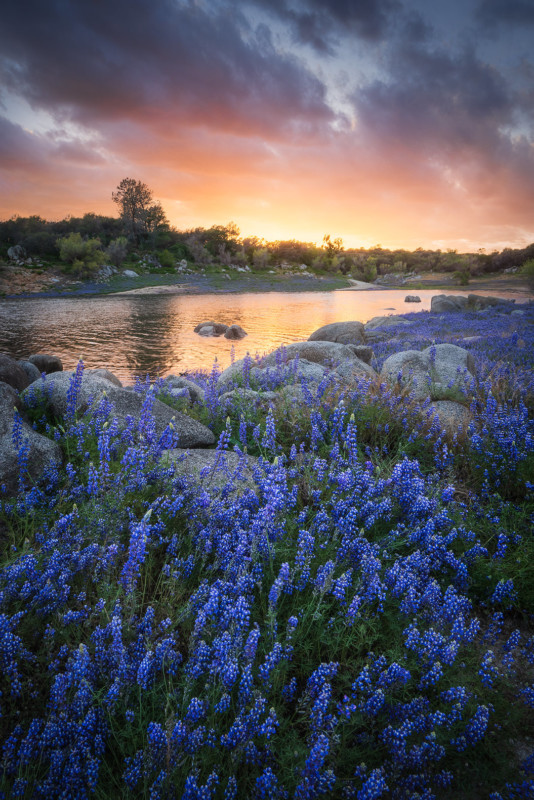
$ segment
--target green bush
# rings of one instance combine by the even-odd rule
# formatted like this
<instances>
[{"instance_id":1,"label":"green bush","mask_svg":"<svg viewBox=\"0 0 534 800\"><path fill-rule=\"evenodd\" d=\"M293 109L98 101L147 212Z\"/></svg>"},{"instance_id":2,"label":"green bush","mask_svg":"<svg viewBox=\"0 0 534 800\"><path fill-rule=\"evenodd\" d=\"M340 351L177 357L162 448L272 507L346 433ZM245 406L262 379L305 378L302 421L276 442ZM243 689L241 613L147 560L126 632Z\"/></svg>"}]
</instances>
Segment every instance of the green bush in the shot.
<instances>
[{"instance_id":1,"label":"green bush","mask_svg":"<svg viewBox=\"0 0 534 800\"><path fill-rule=\"evenodd\" d=\"M521 268L521 273L526 276L528 282L530 286L534 287L534 257L524 262Z\"/></svg>"},{"instance_id":2,"label":"green bush","mask_svg":"<svg viewBox=\"0 0 534 800\"><path fill-rule=\"evenodd\" d=\"M119 267L127 257L127 247L128 243L126 237L121 236L111 241L105 251L106 257L114 266Z\"/></svg>"},{"instance_id":3,"label":"green bush","mask_svg":"<svg viewBox=\"0 0 534 800\"><path fill-rule=\"evenodd\" d=\"M99 239L88 239L84 240L79 233L72 233L66 237L58 239L57 245L60 252L60 257L68 266L65 271L73 273L81 277L90 277L98 268L103 263L104 255L101 249L101 243Z\"/></svg>"},{"instance_id":4,"label":"green bush","mask_svg":"<svg viewBox=\"0 0 534 800\"><path fill-rule=\"evenodd\" d=\"M454 280L458 285L465 286L469 284L470 276L469 272L466 270L458 270L454 272L453 277Z\"/></svg>"},{"instance_id":5,"label":"green bush","mask_svg":"<svg viewBox=\"0 0 534 800\"><path fill-rule=\"evenodd\" d=\"M364 267L364 280L367 282L372 282L376 280L377 274L377 268L376 263L370 259L366 263Z\"/></svg>"},{"instance_id":6,"label":"green bush","mask_svg":"<svg viewBox=\"0 0 534 800\"><path fill-rule=\"evenodd\" d=\"M168 268L172 268L175 264L175 260L172 254L169 250L165 249L159 254L158 259L162 267Z\"/></svg>"}]
</instances>

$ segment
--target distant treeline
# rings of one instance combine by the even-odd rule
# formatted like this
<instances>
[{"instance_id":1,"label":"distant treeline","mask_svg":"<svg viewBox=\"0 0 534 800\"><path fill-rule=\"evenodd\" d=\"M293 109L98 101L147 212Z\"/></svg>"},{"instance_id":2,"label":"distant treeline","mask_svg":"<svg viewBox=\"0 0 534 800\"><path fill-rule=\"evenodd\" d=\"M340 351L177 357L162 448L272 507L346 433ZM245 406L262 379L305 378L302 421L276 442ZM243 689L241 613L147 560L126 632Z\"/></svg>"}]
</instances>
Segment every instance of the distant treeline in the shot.
<instances>
[{"instance_id":1,"label":"distant treeline","mask_svg":"<svg viewBox=\"0 0 534 800\"><path fill-rule=\"evenodd\" d=\"M281 264L304 265L315 270L351 274L370 280L381 274L393 272L467 272L471 275L493 272L521 265L534 257L534 243L522 249L506 248L500 252L457 253L453 250L442 251L418 248L413 251L402 249L389 250L377 245L370 248L345 248L341 239L333 239L325 234L322 246L294 240L269 242L257 237L240 238L240 231L234 223L180 231L172 227L163 219L140 235L139 231L134 239L125 228L124 215L117 218L87 212L83 217L68 217L59 221L48 221L39 216L16 217L0 222L0 256L5 258L10 247L20 244L28 258L38 258L44 261L56 261L60 259L61 242L74 234L100 248L104 259L110 247L120 238L127 243L123 257L151 253L156 256L165 253L165 258L184 258L196 264L249 264L255 271L276 268Z\"/></svg>"}]
</instances>

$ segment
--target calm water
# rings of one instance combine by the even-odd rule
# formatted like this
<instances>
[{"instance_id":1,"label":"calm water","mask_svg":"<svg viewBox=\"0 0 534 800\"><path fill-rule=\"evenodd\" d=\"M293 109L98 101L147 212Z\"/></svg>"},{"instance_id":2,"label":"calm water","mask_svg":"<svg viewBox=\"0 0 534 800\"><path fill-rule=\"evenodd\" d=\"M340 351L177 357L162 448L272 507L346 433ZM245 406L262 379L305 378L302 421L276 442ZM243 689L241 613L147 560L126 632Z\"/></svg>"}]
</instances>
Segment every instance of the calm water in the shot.
<instances>
[{"instance_id":1,"label":"calm water","mask_svg":"<svg viewBox=\"0 0 534 800\"><path fill-rule=\"evenodd\" d=\"M378 291L351 291L217 295L132 295L100 297L15 300L0 303L0 351L21 359L37 352L57 354L62 360L65 369L72 369L81 355L87 368L105 366L129 383L135 375L156 377L198 368L210 369L215 359L224 367L230 365L232 344L238 359L248 352L263 354L282 344L306 339L314 330L328 323L349 320L367 321L375 316L429 309L431 297L441 292L434 290L420 290L421 304L405 304L406 289ZM203 338L192 332L196 324L207 320L240 324L249 334L241 342L231 342L223 338ZM516 303L528 298L499 291L498 296L516 297ZM454 294L468 294L454 290Z\"/></svg>"}]
</instances>

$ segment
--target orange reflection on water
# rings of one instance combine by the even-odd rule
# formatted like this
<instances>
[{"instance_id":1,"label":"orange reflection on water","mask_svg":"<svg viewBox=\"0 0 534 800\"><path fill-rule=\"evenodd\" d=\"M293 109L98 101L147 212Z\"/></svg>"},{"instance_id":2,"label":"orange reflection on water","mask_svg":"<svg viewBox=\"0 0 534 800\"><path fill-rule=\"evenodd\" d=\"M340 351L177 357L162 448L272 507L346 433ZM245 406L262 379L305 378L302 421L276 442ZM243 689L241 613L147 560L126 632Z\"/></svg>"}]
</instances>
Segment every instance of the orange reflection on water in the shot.
<instances>
[{"instance_id":1,"label":"orange reflection on water","mask_svg":"<svg viewBox=\"0 0 534 800\"><path fill-rule=\"evenodd\" d=\"M177 295L168 294L46 299L9 301L2 305L2 324L0 328L0 350L21 359L37 352L47 352L59 355L66 369L72 369L81 354L87 368L106 366L124 381L131 383L133 376L149 374L152 378L195 369L210 370L216 359L223 369L230 364L233 350L236 360L248 353L261 355L283 344L307 339L314 330L328 323L351 320L367 321L373 317L396 313L411 313L429 309L432 296L440 293L433 290L421 290L417 292L422 302L416 305L405 303L406 290L285 293ZM192 330L200 322L209 320L240 325L249 333L244 340L233 342L222 337L212 338L201 337Z\"/></svg>"}]
</instances>

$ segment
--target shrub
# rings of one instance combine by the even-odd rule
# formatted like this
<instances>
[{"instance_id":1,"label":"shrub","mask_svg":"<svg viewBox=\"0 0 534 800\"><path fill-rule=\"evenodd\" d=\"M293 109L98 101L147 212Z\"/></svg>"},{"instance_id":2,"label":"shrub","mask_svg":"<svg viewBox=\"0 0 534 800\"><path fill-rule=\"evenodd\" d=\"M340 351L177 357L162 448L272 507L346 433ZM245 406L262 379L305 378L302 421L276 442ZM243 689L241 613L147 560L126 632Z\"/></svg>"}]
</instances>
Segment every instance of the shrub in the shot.
<instances>
[{"instance_id":1,"label":"shrub","mask_svg":"<svg viewBox=\"0 0 534 800\"><path fill-rule=\"evenodd\" d=\"M95 272L98 267L102 264L104 255L101 249L101 243L99 239L90 239L84 240L79 233L73 233L68 236L60 239L56 242L60 252L60 259L66 263L71 267L65 271L72 272L83 277L88 277Z\"/></svg>"},{"instance_id":2,"label":"shrub","mask_svg":"<svg viewBox=\"0 0 534 800\"><path fill-rule=\"evenodd\" d=\"M458 270L454 272L453 277L454 281L459 285L465 286L469 284L470 276L468 270Z\"/></svg>"},{"instance_id":3,"label":"shrub","mask_svg":"<svg viewBox=\"0 0 534 800\"><path fill-rule=\"evenodd\" d=\"M252 256L252 260L253 266L255 270L264 270L268 269L270 262L270 253L266 248L254 249Z\"/></svg>"},{"instance_id":4,"label":"shrub","mask_svg":"<svg viewBox=\"0 0 534 800\"><path fill-rule=\"evenodd\" d=\"M111 241L105 251L107 259L115 266L118 267L125 259L127 255L127 241L126 237L122 236Z\"/></svg>"},{"instance_id":5,"label":"shrub","mask_svg":"<svg viewBox=\"0 0 534 800\"><path fill-rule=\"evenodd\" d=\"M175 261L173 256L171 252L167 249L162 251L159 255L159 262L163 268L170 268L174 267Z\"/></svg>"},{"instance_id":6,"label":"shrub","mask_svg":"<svg viewBox=\"0 0 534 800\"><path fill-rule=\"evenodd\" d=\"M521 268L521 273L526 276L528 282L530 286L534 287L534 257L524 262Z\"/></svg>"}]
</instances>

